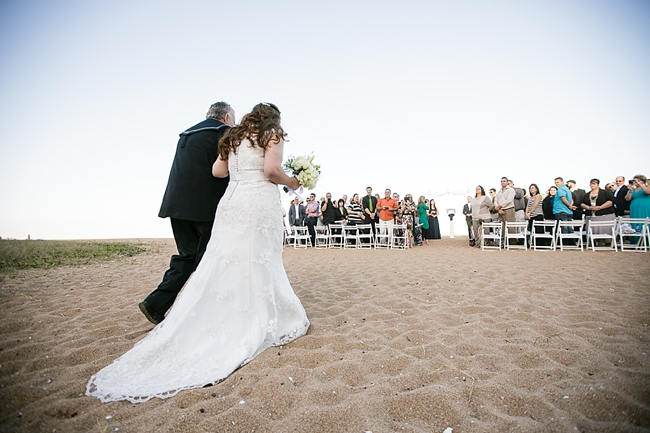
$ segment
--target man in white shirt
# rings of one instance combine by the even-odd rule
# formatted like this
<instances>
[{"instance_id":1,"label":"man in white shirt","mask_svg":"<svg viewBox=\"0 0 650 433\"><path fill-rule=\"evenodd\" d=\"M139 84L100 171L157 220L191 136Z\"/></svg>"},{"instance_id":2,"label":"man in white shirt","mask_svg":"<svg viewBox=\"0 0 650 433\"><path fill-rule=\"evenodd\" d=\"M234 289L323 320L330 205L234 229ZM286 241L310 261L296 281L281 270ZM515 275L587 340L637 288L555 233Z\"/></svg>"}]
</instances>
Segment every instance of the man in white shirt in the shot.
<instances>
[{"instance_id":1,"label":"man in white shirt","mask_svg":"<svg viewBox=\"0 0 650 433\"><path fill-rule=\"evenodd\" d=\"M505 222L515 222L515 208L514 206L515 192L513 188L509 186L508 179L507 177L502 177L500 181L501 185L501 189L497 192L496 197L495 209L497 210L500 219L502 223L502 237L505 237Z\"/></svg>"}]
</instances>

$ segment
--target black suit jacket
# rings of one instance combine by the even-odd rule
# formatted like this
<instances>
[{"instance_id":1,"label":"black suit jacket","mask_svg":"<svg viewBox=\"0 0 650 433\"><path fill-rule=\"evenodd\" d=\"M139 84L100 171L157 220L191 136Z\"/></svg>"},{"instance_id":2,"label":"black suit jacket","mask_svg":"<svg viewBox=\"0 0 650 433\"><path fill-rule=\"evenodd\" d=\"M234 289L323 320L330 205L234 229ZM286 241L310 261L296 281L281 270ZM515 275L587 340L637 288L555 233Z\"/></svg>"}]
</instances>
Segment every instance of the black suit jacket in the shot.
<instances>
[{"instance_id":1,"label":"black suit jacket","mask_svg":"<svg viewBox=\"0 0 650 433\"><path fill-rule=\"evenodd\" d=\"M369 222L370 220L370 216L364 211L369 208L369 203L368 199L370 198L373 204L373 212L375 212L375 216L374 220L376 221L378 220L377 203L378 202L376 197L367 195L362 198L362 206L364 215L364 219Z\"/></svg>"},{"instance_id":2,"label":"black suit jacket","mask_svg":"<svg viewBox=\"0 0 650 433\"><path fill-rule=\"evenodd\" d=\"M624 199L626 195L629 190L627 186L623 185L620 189L614 200L615 208L615 216L624 216L626 210L629 210L629 204L631 203Z\"/></svg>"},{"instance_id":3,"label":"black suit jacket","mask_svg":"<svg viewBox=\"0 0 650 433\"><path fill-rule=\"evenodd\" d=\"M290 204L289 213L289 221L290 225L302 226L306 215L306 206L298 204L299 207L298 216L295 215L295 206L292 204Z\"/></svg>"},{"instance_id":4,"label":"black suit jacket","mask_svg":"<svg viewBox=\"0 0 650 433\"><path fill-rule=\"evenodd\" d=\"M227 187L229 178L215 178L212 174L212 166L217 158L218 141L228 129L228 126L214 119L206 119L180 134L166 189L158 216L162 218L168 217L193 221L214 221L217 206Z\"/></svg>"}]
</instances>

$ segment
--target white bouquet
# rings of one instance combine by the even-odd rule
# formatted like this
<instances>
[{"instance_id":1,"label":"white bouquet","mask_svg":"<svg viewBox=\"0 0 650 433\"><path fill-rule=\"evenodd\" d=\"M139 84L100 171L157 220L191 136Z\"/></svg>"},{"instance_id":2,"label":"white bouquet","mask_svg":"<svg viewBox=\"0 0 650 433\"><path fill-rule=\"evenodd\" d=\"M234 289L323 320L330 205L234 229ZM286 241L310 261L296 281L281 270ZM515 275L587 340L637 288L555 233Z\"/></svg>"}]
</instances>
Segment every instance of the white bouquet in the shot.
<instances>
[{"instance_id":1,"label":"white bouquet","mask_svg":"<svg viewBox=\"0 0 650 433\"><path fill-rule=\"evenodd\" d=\"M288 174L296 177L301 185L301 191L303 186L308 189L312 189L315 187L320 175L320 166L313 163L314 157L313 155L309 156L302 156L296 157L290 156L284 164L284 168L288 173ZM284 188L285 192L290 192L289 188L285 186ZM291 190L294 194L296 192Z\"/></svg>"}]
</instances>

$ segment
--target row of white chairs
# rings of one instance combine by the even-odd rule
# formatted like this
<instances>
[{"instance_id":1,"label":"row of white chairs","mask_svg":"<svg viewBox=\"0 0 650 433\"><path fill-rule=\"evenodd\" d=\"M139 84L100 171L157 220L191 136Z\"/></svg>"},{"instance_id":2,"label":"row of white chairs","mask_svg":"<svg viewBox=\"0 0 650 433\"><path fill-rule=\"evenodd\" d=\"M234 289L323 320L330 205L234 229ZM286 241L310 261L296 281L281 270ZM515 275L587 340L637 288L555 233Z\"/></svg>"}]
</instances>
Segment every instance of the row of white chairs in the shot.
<instances>
[{"instance_id":1,"label":"row of white chairs","mask_svg":"<svg viewBox=\"0 0 650 433\"><path fill-rule=\"evenodd\" d=\"M285 228L285 245L291 245L295 248L305 248L309 247L320 248L350 248L405 249L409 248L409 239L406 224L396 224L391 227L377 224L373 232L371 224L352 225L330 224L326 226L314 226L315 234L315 244L313 245L307 226L294 226L290 228Z\"/></svg>"},{"instance_id":2,"label":"row of white chairs","mask_svg":"<svg viewBox=\"0 0 650 433\"><path fill-rule=\"evenodd\" d=\"M590 221L580 220L558 221L551 220L533 221L532 231L528 232L528 222L506 222L505 233L502 237L502 222L484 222L482 226L483 230L481 242L481 249L528 249L530 243L530 248L536 251L542 249L557 250L573 249L583 251L585 247L584 237L586 236L586 248L590 248L594 251L601 250L647 252L650 241L650 218L634 218L621 217L610 221ZM596 245L597 241L604 241L608 246ZM541 245L539 240L545 240Z\"/></svg>"}]
</instances>

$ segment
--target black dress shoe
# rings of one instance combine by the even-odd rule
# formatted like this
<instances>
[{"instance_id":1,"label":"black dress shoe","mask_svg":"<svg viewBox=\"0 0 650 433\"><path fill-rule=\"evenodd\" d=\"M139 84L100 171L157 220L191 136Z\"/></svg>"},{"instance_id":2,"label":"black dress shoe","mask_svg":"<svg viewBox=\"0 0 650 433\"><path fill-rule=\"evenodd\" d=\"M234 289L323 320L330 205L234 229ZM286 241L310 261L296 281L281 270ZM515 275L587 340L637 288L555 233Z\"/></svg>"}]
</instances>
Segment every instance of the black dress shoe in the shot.
<instances>
[{"instance_id":1,"label":"black dress shoe","mask_svg":"<svg viewBox=\"0 0 650 433\"><path fill-rule=\"evenodd\" d=\"M139 308L140 310L150 322L156 325L163 321L165 316L157 314L150 311L144 301L139 303Z\"/></svg>"}]
</instances>

